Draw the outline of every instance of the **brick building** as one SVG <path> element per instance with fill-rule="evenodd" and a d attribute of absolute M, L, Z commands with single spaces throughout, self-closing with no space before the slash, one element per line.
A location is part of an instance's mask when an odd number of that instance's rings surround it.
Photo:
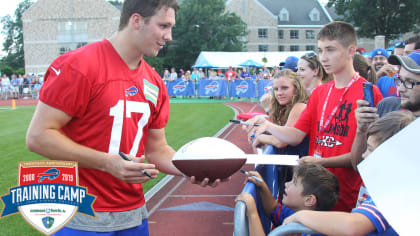
<path fill-rule="evenodd" d="M 99 41 L 110 36 L 117 31 L 120 15 L 120 11 L 105 0 L 38 0 L 22 15 L 23 25 L 23 29 L 25 60 L 25 69 L 26 73 L 44 73 L 55 58 L 64 53 L 82 46 L 88 43 Z"/>
<path fill-rule="evenodd" d="M 247 51 L 298 51 L 315 50 L 317 47 L 316 35 L 323 26 L 333 20 L 322 4 L 317 0 L 226 0 L 226 11 L 233 12 L 239 16 L 248 26 L 247 47 Z"/>

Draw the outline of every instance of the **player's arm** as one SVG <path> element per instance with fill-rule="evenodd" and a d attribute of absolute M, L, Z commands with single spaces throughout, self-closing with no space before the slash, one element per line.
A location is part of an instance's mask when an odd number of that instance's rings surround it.
<path fill-rule="evenodd" d="M 160 129 L 149 129 L 147 139 L 145 146 L 145 155 L 147 160 L 151 163 L 155 164 L 158 169 L 163 172 L 168 174 L 177 175 L 183 175 L 172 163 L 172 159 L 175 153 L 174 149 L 168 145 L 165 135 L 165 128 Z"/>
<path fill-rule="evenodd" d="M 146 159 L 151 163 L 155 164 L 158 169 L 163 172 L 174 175 L 183 175 L 172 163 L 172 159 L 175 154 L 175 150 L 170 147 L 166 141 L 165 132 L 164 128 L 161 129 L 149 129 L 148 135 L 146 143 L 145 150 Z M 222 180 L 218 179 L 213 182 L 209 182 L 209 178 L 206 178 L 200 182 L 196 181 L 194 177 L 190 178 L 191 183 L 195 184 L 199 184 L 200 186 L 205 187 L 208 185 L 212 187 L 216 187 Z"/>
<path fill-rule="evenodd" d="M 60 132 L 60 129 L 66 125 L 73 117 L 64 112 L 39 101 L 26 135 L 26 142 L 29 150 L 50 159 L 57 160 L 76 161 L 80 167 L 96 169 L 107 172 L 120 179 L 126 182 L 133 183 L 140 183 L 149 180 L 139 170 L 146 169 L 153 175 L 157 175 L 158 171 L 154 169 L 154 165 L 150 164 L 137 163 L 124 161 L 117 155 L 113 155 L 95 150 L 93 149 L 76 143 Z"/>
<path fill-rule="evenodd" d="M 365 235 L 376 230 L 374 225 L 370 219 L 366 216 L 360 213 L 335 212 L 327 211 L 318 211 L 302 210 L 297 212 L 291 216 L 285 219 L 284 224 L 295 222 L 300 223 L 311 229 L 312 229 L 322 234 L 329 235 Z"/>

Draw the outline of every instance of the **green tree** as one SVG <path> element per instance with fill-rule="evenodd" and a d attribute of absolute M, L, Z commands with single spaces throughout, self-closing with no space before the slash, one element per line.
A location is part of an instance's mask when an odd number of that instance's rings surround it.
<path fill-rule="evenodd" d="M 123 3 L 119 0 L 108 0 L 109 4 L 110 3 L 119 9 L 121 8 Z"/>
<path fill-rule="evenodd" d="M 180 5 L 180 9 L 177 14 L 176 20 L 176 24 L 173 30 L 173 41 L 168 45 L 165 63 L 169 66 L 173 66 L 179 68 L 189 69 L 194 63 L 197 57 L 201 51 L 243 51 L 245 47 L 245 41 L 243 40 L 247 34 L 246 25 L 236 14 L 225 12 L 225 0 L 184 0 Z"/>
<path fill-rule="evenodd" d="M 378 35 L 384 35 L 387 40 L 398 38 L 404 33 L 412 31 L 418 31 L 420 22 L 420 0 L 329 0 L 328 5 L 329 7 L 333 6 L 338 15 L 342 16 L 340 20 L 352 23 L 356 28 L 359 36 L 364 37 L 372 38 Z"/>
<path fill-rule="evenodd" d="M 30 7 L 34 3 L 30 0 L 23 0 L 18 6 L 14 14 L 14 19 L 9 15 L 2 17 L 1 20 L 3 27 L 2 33 L 6 36 L 5 40 L 3 44 L 3 51 L 6 52 L 6 56 L 1 60 L 2 67 L 10 66 L 14 71 L 16 71 L 21 68 L 24 68 L 24 53 L 23 40 L 22 19 L 22 15 L 24 11 Z"/>

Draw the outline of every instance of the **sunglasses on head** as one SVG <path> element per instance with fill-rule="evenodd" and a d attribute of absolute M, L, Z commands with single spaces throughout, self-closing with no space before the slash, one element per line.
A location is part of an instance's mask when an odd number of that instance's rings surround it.
<path fill-rule="evenodd" d="M 400 41 L 394 44 L 395 47 L 400 47 L 401 46 L 405 47 L 405 43 Z"/>
<path fill-rule="evenodd" d="M 317 54 L 314 52 L 309 52 L 305 54 L 304 53 L 304 57 L 309 58 L 317 57 Z"/>

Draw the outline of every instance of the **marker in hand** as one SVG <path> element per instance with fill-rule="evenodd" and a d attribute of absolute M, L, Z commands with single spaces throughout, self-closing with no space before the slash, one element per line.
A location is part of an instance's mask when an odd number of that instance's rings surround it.
<path fill-rule="evenodd" d="M 263 180 L 255 176 L 249 176 L 259 182 L 263 182 Z M 242 169 L 239 171 L 246 175 L 248 175 L 248 172 Z"/>
<path fill-rule="evenodd" d="M 230 122 L 237 124 L 248 125 L 246 126 L 252 125 L 250 123 L 239 120 L 231 119 L 230 118 Z M 253 126 L 258 127 L 259 125 L 258 124 L 254 124 Z"/>
<path fill-rule="evenodd" d="M 123 159 L 127 161 L 133 161 L 132 159 L 128 157 L 125 153 L 121 152 L 119 152 L 119 154 L 122 158 Z M 141 170 L 142 173 L 150 178 L 153 178 L 152 175 L 145 170 Z"/>

